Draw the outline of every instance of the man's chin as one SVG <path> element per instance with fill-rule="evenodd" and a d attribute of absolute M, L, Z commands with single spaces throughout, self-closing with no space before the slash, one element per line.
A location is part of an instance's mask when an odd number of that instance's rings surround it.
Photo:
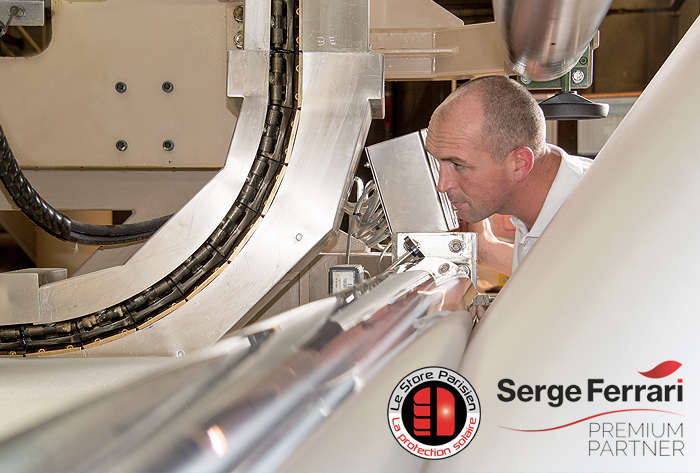
<path fill-rule="evenodd" d="M 477 223 L 481 221 L 485 218 L 488 218 L 488 216 L 476 215 L 468 205 L 464 204 L 462 208 L 455 207 L 456 213 L 461 220 L 471 224 Z"/>

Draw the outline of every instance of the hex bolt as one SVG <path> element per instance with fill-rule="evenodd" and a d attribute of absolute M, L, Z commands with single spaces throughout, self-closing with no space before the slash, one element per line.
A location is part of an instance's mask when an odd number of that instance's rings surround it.
<path fill-rule="evenodd" d="M 580 83 L 584 80 L 585 76 L 582 70 L 575 70 L 572 75 L 572 80 L 575 84 L 579 84 Z"/>
<path fill-rule="evenodd" d="M 457 239 L 453 239 L 455 240 L 450 241 L 449 246 L 450 251 L 454 253 L 459 253 L 463 248 L 462 242 Z"/>
<path fill-rule="evenodd" d="M 445 264 L 440 265 L 438 269 L 439 274 L 444 275 L 448 273 L 450 269 L 450 265 L 447 263 L 443 263 Z"/>
<path fill-rule="evenodd" d="M 115 84 L 115 90 L 120 93 L 124 93 L 127 91 L 127 87 L 126 83 L 120 81 Z"/>
<path fill-rule="evenodd" d="M 165 140 L 162 145 L 164 150 L 170 152 L 168 151 L 172 151 L 174 148 L 174 143 L 170 140 Z"/>
<path fill-rule="evenodd" d="M 238 49 L 242 49 L 243 48 L 243 44 L 244 38 L 242 33 L 240 32 L 239 32 L 235 35 L 234 39 L 236 46 Z"/>
<path fill-rule="evenodd" d="M 170 93 L 174 90 L 174 86 L 171 82 L 167 81 L 162 83 L 162 90 L 166 93 Z"/>
<path fill-rule="evenodd" d="M 128 147 L 128 143 L 124 140 L 118 140 L 116 143 L 116 147 L 119 151 L 123 152 L 124 150 L 125 152 Z"/>
<path fill-rule="evenodd" d="M 235 7 L 233 15 L 234 15 L 234 18 L 237 22 L 242 23 L 244 19 L 244 9 L 242 5 L 239 5 Z"/>

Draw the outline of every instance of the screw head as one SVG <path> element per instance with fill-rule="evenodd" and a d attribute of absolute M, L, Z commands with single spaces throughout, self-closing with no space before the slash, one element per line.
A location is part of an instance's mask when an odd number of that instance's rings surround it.
<path fill-rule="evenodd" d="M 233 15 L 234 15 L 234 19 L 238 22 L 243 22 L 244 18 L 244 9 L 242 5 L 239 5 L 235 7 Z"/>
<path fill-rule="evenodd" d="M 170 93 L 174 90 L 174 86 L 171 82 L 167 81 L 162 83 L 162 90 L 166 93 Z"/>
<path fill-rule="evenodd" d="M 297 241 L 301 241 L 303 239 L 303 235 L 300 233 L 298 233 L 295 238 L 296 238 Z"/>
<path fill-rule="evenodd" d="M 579 63 L 582 65 L 587 65 L 589 59 L 584 56 L 580 58 Z"/>
<path fill-rule="evenodd" d="M 453 239 L 455 240 L 450 241 L 449 246 L 450 251 L 454 253 L 458 253 L 459 252 L 463 249 L 463 245 L 461 241 L 457 239 Z"/>
<path fill-rule="evenodd" d="M 572 81 L 577 84 L 581 83 L 584 80 L 585 76 L 582 70 L 575 70 L 572 75 Z"/>
<path fill-rule="evenodd" d="M 162 145 L 164 150 L 170 152 L 168 151 L 172 151 L 174 148 L 174 143 L 170 140 L 165 140 Z"/>
<path fill-rule="evenodd" d="M 124 140 L 118 140 L 116 143 L 116 147 L 119 151 L 123 152 L 124 150 L 125 152 L 128 147 L 128 143 Z"/>
<path fill-rule="evenodd" d="M 185 353 L 185 351 L 183 350 L 177 350 L 176 355 L 176 357 L 184 357 Z"/>
<path fill-rule="evenodd" d="M 448 273 L 450 269 L 450 265 L 447 263 L 443 263 L 445 264 L 440 265 L 438 269 L 439 274 L 443 275 Z"/>
<path fill-rule="evenodd" d="M 120 93 L 124 93 L 127 91 L 127 87 L 126 83 L 120 81 L 115 84 L 115 90 Z"/>
<path fill-rule="evenodd" d="M 244 38 L 242 33 L 240 32 L 239 32 L 235 35 L 234 39 L 236 46 L 238 49 L 242 49 L 243 47 L 243 42 Z"/>

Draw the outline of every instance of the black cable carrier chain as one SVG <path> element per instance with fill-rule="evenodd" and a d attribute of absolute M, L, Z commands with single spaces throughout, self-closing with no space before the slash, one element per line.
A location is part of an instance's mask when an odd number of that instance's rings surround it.
<path fill-rule="evenodd" d="M 297 0 L 272 0 L 269 100 L 263 133 L 253 164 L 239 195 L 225 217 L 205 242 L 186 260 L 167 276 L 135 296 L 100 311 L 62 322 L 37 325 L 17 325 L 0 327 L 0 356 L 22 356 L 60 350 L 78 349 L 143 328 L 164 316 L 209 282 L 222 266 L 231 261 L 237 247 L 262 214 L 266 204 L 285 165 L 293 121 L 298 105 L 296 95 L 298 80 L 298 37 Z M 61 229 L 61 222 L 51 212 L 52 208 L 47 206 L 45 223 Z M 30 199 L 28 205 L 39 205 Z"/>

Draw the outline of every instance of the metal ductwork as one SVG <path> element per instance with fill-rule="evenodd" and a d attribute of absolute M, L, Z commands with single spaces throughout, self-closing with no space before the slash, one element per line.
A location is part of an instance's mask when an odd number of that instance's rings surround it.
<path fill-rule="evenodd" d="M 593 38 L 613 0 L 595 0 L 581 1 L 559 0 L 493 0 L 494 17 L 497 26 L 500 46 L 506 63 L 514 72 L 536 81 L 545 81 L 558 78 L 570 70 L 578 61 Z"/>

